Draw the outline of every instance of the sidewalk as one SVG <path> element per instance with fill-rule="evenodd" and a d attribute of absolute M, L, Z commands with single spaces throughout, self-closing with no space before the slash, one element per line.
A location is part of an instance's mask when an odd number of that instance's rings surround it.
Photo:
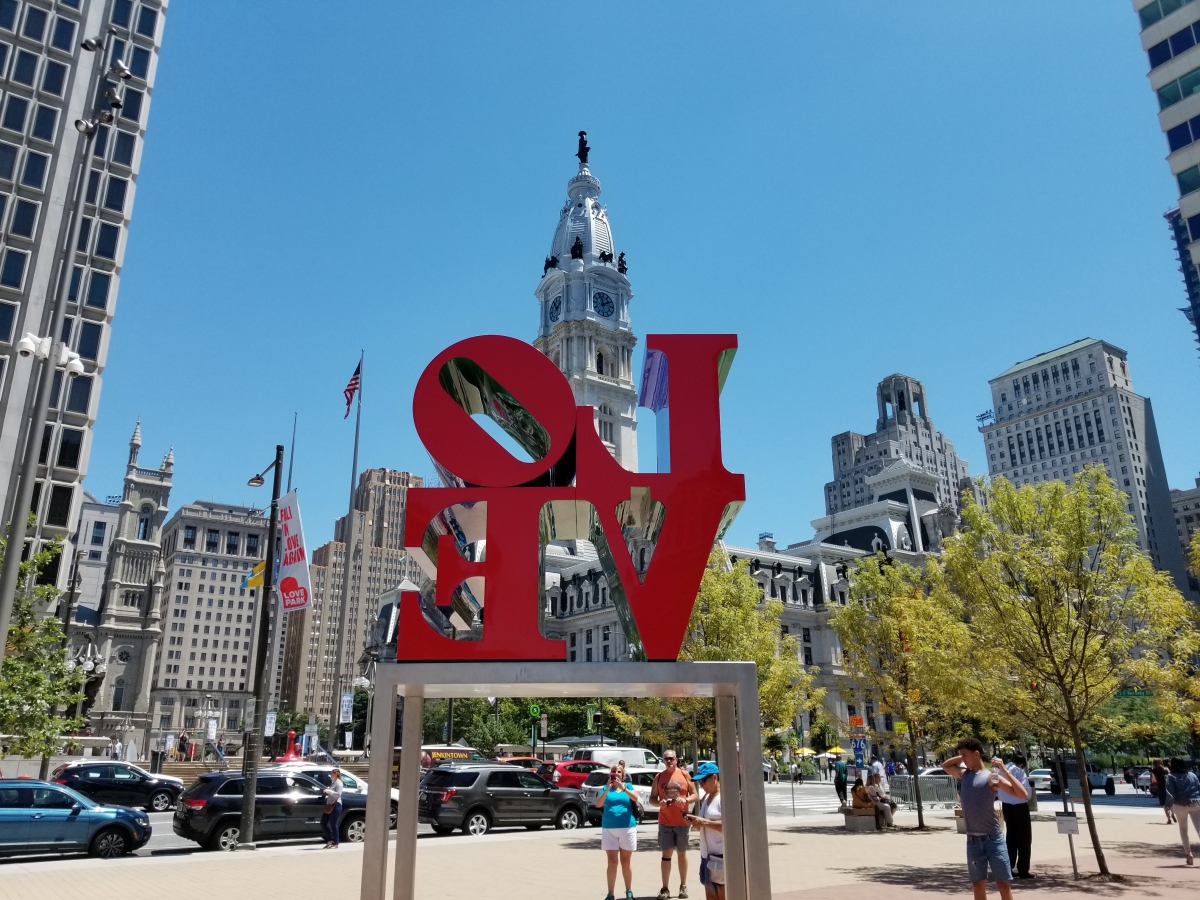
<path fill-rule="evenodd" d="M 316 843 L 229 854 L 197 852 L 112 861 L 73 859 L 28 863 L 0 862 L 0 900 L 74 900 L 85 897 L 119 897 L 123 900 L 161 900 L 184 889 L 227 900 L 275 896 L 301 889 L 306 896 L 357 900 L 362 847 L 325 851 Z M 847 833 L 836 815 L 769 820 L 774 900 L 887 900 L 925 895 L 970 897 L 965 867 L 965 838 L 954 831 L 952 817 L 940 811 L 926 817 L 933 832 Z M 418 853 L 418 897 L 442 900 L 527 900 L 531 897 L 552 897 L 556 900 L 593 900 L 604 896 L 604 858 L 599 849 L 598 829 L 572 831 L 502 832 L 480 837 L 421 838 Z M 1135 878 L 1128 884 L 1073 882 L 1066 839 L 1044 815 L 1034 822 L 1034 881 L 1016 883 L 1014 894 L 1059 898 L 1160 898 L 1176 900 L 1200 898 L 1200 867 L 1184 867 L 1176 828 L 1153 816 L 1111 815 L 1097 819 L 1111 870 Z M 640 900 L 654 897 L 660 887 L 653 825 L 642 828 L 634 861 L 634 894 Z M 1085 834 L 1075 841 L 1081 873 L 1094 873 L 1097 867 Z M 699 854 L 691 853 L 689 885 L 693 898 L 704 897 L 695 876 Z M 896 818 L 902 828 L 915 825 L 915 814 L 902 813 Z"/>

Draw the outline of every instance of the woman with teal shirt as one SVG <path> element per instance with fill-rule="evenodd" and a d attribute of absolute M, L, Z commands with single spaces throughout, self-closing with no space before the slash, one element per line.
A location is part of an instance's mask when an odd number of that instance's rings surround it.
<path fill-rule="evenodd" d="M 610 771 L 605 790 L 597 800 L 597 805 L 603 809 L 601 845 L 607 856 L 607 876 L 608 892 L 606 900 L 614 900 L 617 864 L 620 862 L 627 900 L 632 900 L 631 879 L 631 855 L 636 851 L 637 837 L 637 820 L 634 808 L 636 797 L 629 782 L 622 783 L 622 773 L 615 767 Z"/>

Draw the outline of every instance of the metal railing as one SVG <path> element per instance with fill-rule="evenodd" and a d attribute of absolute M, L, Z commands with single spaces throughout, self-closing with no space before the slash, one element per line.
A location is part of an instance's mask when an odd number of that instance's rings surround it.
<path fill-rule="evenodd" d="M 934 808 L 940 806 L 944 808 L 952 808 L 960 802 L 954 779 L 949 776 L 920 776 L 920 791 L 923 808 Z M 892 800 L 902 807 L 915 808 L 916 802 L 912 775 L 894 775 L 889 780 L 890 795 Z"/>

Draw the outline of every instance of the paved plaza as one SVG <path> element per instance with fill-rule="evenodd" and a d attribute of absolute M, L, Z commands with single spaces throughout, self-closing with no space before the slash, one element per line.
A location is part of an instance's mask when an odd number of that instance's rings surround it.
<path fill-rule="evenodd" d="M 118 897 L 122 900 L 158 900 L 184 889 L 230 900 L 273 896 L 301 889 L 305 895 L 356 900 L 362 847 L 347 845 L 336 851 L 322 851 L 320 844 L 306 843 L 231 854 L 171 851 L 108 862 L 83 858 L 0 862 L 0 897 L 4 900 L 73 900 L 84 897 Z M 950 814 L 940 809 L 927 816 L 933 831 L 923 834 L 903 830 L 915 825 L 915 814 L 903 812 L 896 818 L 902 830 L 885 834 L 850 834 L 840 827 L 841 817 L 829 813 L 769 818 L 774 900 L 850 900 L 930 896 L 969 896 L 964 860 L 964 838 L 955 832 Z M 566 900 L 594 900 L 604 895 L 604 862 L 597 828 L 568 832 L 550 830 L 496 832 L 481 838 L 423 836 L 418 843 L 418 896 L 443 900 L 527 900 L 532 897 Z M 1200 897 L 1200 868 L 1183 866 L 1176 828 L 1145 812 L 1126 809 L 1101 812 L 1099 823 L 1111 870 L 1133 879 L 1122 885 L 1072 881 L 1067 837 L 1058 835 L 1050 811 L 1043 809 L 1034 824 L 1034 870 L 1040 877 L 1018 885 L 1014 893 L 1048 897 L 1159 897 L 1168 900 Z M 653 844 L 654 825 L 640 830 L 640 848 L 634 859 L 634 894 L 640 899 L 654 897 L 658 889 L 658 853 Z M 1075 842 L 1082 873 L 1095 873 L 1095 862 L 1085 834 Z M 703 894 L 691 883 L 694 898 Z"/>

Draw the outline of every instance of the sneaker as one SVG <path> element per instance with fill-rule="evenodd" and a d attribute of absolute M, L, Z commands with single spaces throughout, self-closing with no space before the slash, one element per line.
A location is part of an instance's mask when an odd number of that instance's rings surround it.
<path fill-rule="evenodd" d="M 668 887 L 664 886 L 660 891 L 657 896 L 657 900 L 670 900 L 671 896 L 670 892 Z"/>
<path fill-rule="evenodd" d="M 608 893 L 610 894 L 607 894 L 605 900 L 615 900 L 614 896 L 612 893 Z"/>
<path fill-rule="evenodd" d="M 630 890 L 626 890 L 626 900 L 635 900 L 634 893 Z"/>
<path fill-rule="evenodd" d="M 688 896 L 688 892 L 686 884 L 681 884 L 678 896 L 682 900 L 687 900 Z"/>

